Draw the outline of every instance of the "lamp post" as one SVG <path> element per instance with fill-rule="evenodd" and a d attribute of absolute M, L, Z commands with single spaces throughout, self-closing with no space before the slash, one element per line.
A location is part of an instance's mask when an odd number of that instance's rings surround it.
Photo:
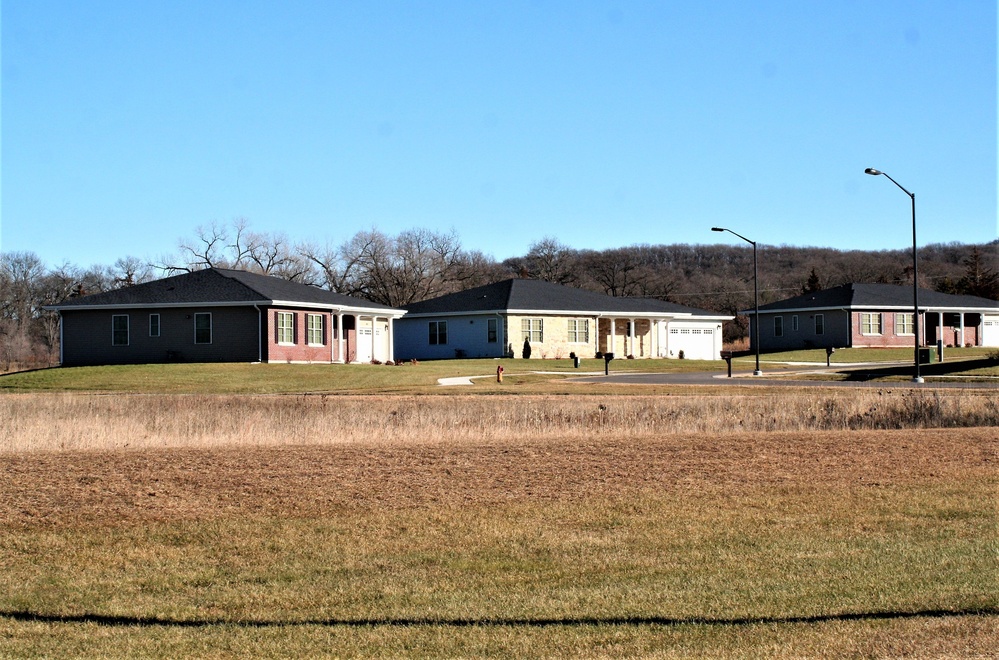
<path fill-rule="evenodd" d="M 920 343 L 918 293 L 917 253 L 916 230 L 915 195 L 909 191 L 887 174 L 874 168 L 866 168 L 865 173 L 869 175 L 883 175 L 911 198 L 912 229 L 913 288 L 913 313 L 914 335 L 914 370 L 913 383 L 924 383 L 920 373 L 920 362 L 919 355 Z"/>
<path fill-rule="evenodd" d="M 717 232 L 728 232 L 751 244 L 753 248 L 754 272 L 754 299 L 755 315 L 754 319 L 755 325 L 753 342 L 755 346 L 755 369 L 753 373 L 754 376 L 762 376 L 762 372 L 760 368 L 760 351 L 759 330 L 760 326 L 759 311 L 758 278 L 757 243 L 729 229 L 720 227 L 712 227 L 711 230 Z"/>

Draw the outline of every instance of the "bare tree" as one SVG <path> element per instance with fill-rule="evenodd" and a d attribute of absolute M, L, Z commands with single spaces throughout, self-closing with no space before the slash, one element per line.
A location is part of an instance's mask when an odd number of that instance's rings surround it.
<path fill-rule="evenodd" d="M 578 279 L 577 266 L 577 252 L 553 237 L 547 236 L 532 244 L 527 255 L 522 260 L 523 267 L 529 277 L 558 284 L 568 284 Z"/>

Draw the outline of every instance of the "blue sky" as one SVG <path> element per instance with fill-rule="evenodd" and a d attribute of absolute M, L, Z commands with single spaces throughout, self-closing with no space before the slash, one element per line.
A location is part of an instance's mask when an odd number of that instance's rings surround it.
<path fill-rule="evenodd" d="M 763 244 L 809 245 L 846 249 L 898 249 L 911 247 L 910 200 L 885 178 L 865 176 L 865 166 L 883 170 L 916 195 L 919 243 L 993 241 L 997 236 L 997 3 L 900 0 L 653 2 L 284 1 L 186 0 L 3 0 L 0 251 L 33 251 L 49 264 L 110 264 L 124 255 L 150 259 L 170 253 L 200 225 L 245 218 L 255 232 L 282 232 L 293 241 L 341 242 L 372 227 L 391 235 L 416 227 L 457 232 L 464 247 L 500 259 L 525 254 L 531 244 L 549 235 L 572 247 L 598 249 L 643 244 L 739 242 L 734 236 L 710 233 L 711 225 L 724 225 Z"/>

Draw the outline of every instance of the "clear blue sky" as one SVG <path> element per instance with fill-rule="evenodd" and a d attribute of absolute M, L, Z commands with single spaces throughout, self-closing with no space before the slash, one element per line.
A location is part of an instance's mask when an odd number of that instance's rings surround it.
<path fill-rule="evenodd" d="M 721 224 L 762 243 L 857 249 L 903 249 L 911 246 L 910 200 L 884 177 L 865 176 L 865 166 L 883 170 L 916 194 L 919 243 L 993 241 L 997 236 L 997 14 L 995 1 L 894 0 L 657 2 L 503 1 L 2 0 L 2 181 L 0 251 L 34 251 L 48 264 L 110 264 L 124 255 L 150 259 L 176 251 L 177 239 L 193 236 L 196 226 L 245 218 L 256 232 L 283 232 L 293 241 L 342 242 L 361 230 L 376 228 L 391 235 L 416 227 L 458 232 L 464 247 L 504 260 L 549 235 L 572 247 L 599 249 L 644 243 L 740 243 L 734 236 L 709 232 Z"/>

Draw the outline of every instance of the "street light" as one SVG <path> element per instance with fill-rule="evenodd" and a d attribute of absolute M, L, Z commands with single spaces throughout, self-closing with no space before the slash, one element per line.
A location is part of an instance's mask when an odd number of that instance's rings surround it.
<path fill-rule="evenodd" d="M 762 376 L 762 372 L 760 368 L 760 349 L 759 332 L 760 324 L 759 311 L 758 278 L 757 243 L 729 229 L 720 227 L 712 227 L 711 230 L 717 232 L 728 232 L 749 243 L 753 246 L 754 272 L 754 282 L 755 330 L 755 337 L 753 341 L 755 348 L 755 356 L 756 360 L 755 365 L 754 376 Z"/>
<path fill-rule="evenodd" d="M 917 383 L 923 383 L 924 381 L 920 374 L 920 364 L 919 353 L 920 345 L 918 293 L 917 253 L 916 230 L 915 195 L 909 191 L 887 174 L 874 168 L 866 168 L 865 173 L 869 175 L 883 175 L 911 198 L 912 231 L 913 286 L 913 304 L 914 344 L 914 374 L 912 382 Z"/>

